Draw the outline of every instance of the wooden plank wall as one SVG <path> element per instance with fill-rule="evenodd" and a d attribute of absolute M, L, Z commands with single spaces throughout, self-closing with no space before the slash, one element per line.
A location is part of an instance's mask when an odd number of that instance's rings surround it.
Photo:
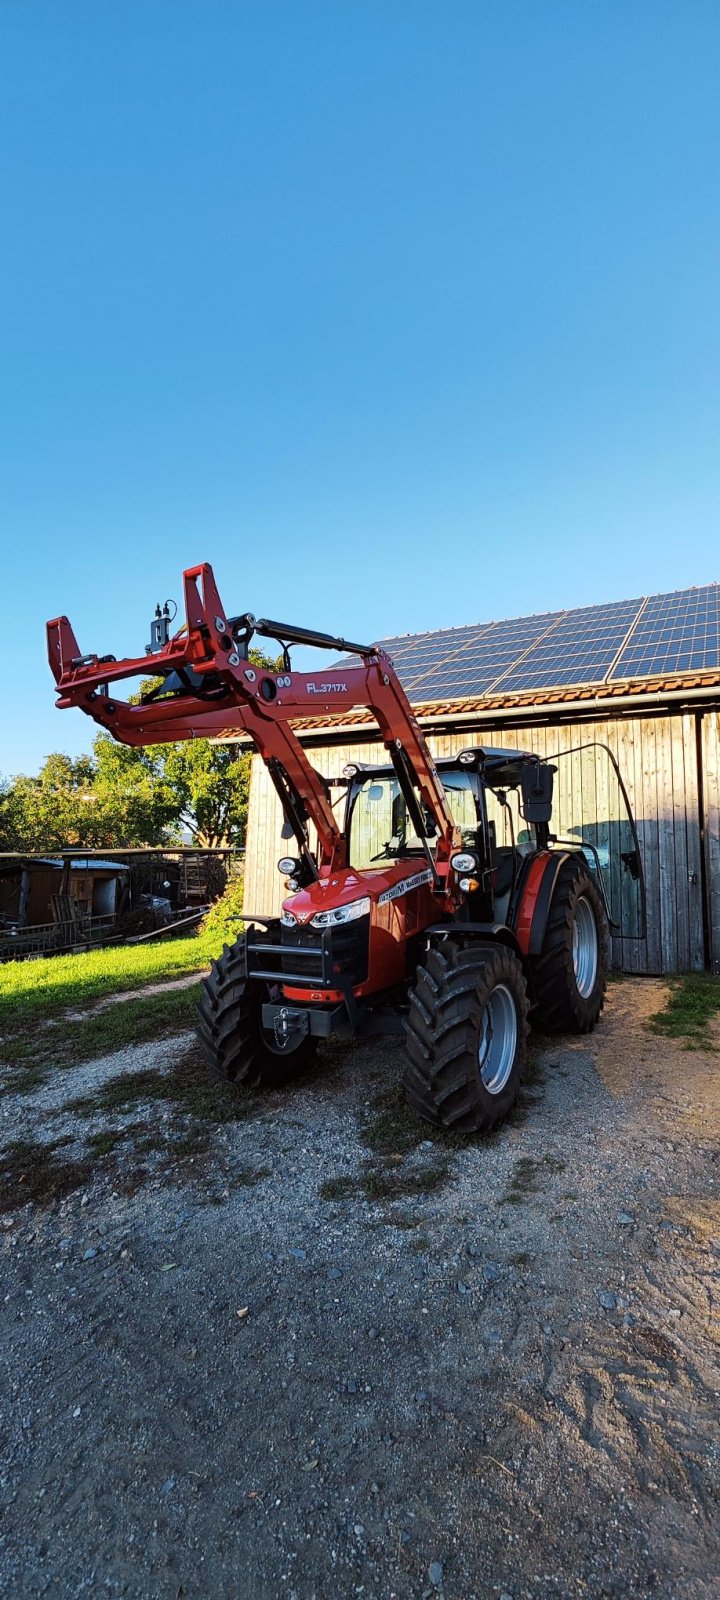
<path fill-rule="evenodd" d="M 705 813 L 705 845 L 711 931 L 711 950 L 713 969 L 720 973 L 720 713 L 707 713 L 703 718 L 703 757 Z"/>
<path fill-rule="evenodd" d="M 559 728 L 483 729 L 482 735 L 461 733 L 429 738 L 435 756 L 450 755 L 472 742 L 528 749 L 542 757 L 593 741 L 608 744 L 618 762 L 636 820 L 647 888 L 648 940 L 613 941 L 613 964 L 625 971 L 654 973 L 699 969 L 703 966 L 701 863 L 701 837 L 698 810 L 695 718 L 691 715 L 625 720 Z M 283 815 L 262 760 L 254 758 L 248 823 L 245 906 L 248 911 L 269 914 L 278 912 L 285 888 L 275 865 L 287 846 L 280 838 Z M 720 843 L 718 823 L 718 780 L 720 773 L 720 718 L 706 715 L 706 797 L 714 797 L 706 839 L 708 877 L 713 886 L 713 914 L 716 957 L 720 957 Z M 599 764 L 596 777 L 588 763 L 574 757 L 563 765 L 557 782 L 572 786 L 573 806 L 580 795 L 581 815 L 592 818 L 598 801 L 595 785 L 602 782 Z M 348 745 L 311 751 L 311 760 L 327 776 L 338 774 L 348 761 L 382 759 L 382 746 Z M 563 798 L 569 810 L 569 793 Z"/>

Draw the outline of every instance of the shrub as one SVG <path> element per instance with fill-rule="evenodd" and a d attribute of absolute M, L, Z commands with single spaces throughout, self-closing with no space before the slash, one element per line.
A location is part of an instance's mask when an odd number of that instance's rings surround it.
<path fill-rule="evenodd" d="M 211 908 L 201 925 L 200 931 L 204 947 L 209 949 L 210 954 L 220 954 L 224 943 L 232 944 L 242 929 L 242 915 L 244 888 L 243 875 L 239 875 L 231 879 L 222 895 Z"/>

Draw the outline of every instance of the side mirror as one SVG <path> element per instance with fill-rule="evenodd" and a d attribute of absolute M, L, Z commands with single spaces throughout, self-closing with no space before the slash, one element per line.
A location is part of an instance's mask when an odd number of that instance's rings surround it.
<path fill-rule="evenodd" d="M 294 831 L 290 822 L 286 820 L 283 823 L 281 830 L 281 839 L 286 840 L 294 838 Z"/>
<path fill-rule="evenodd" d="M 525 820 L 531 823 L 550 823 L 552 814 L 553 778 L 553 768 L 542 763 L 523 766 L 520 777 L 523 802 L 523 813 Z"/>

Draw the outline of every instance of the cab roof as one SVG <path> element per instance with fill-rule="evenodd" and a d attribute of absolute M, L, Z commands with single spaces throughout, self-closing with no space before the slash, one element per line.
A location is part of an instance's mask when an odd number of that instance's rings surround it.
<path fill-rule="evenodd" d="M 542 765 L 537 756 L 524 750 L 486 746 L 472 746 L 452 755 L 436 758 L 435 765 L 440 773 L 467 770 L 476 770 L 484 774 L 489 782 L 512 786 L 519 783 L 521 771 L 529 765 Z M 360 777 L 391 777 L 396 774 L 391 763 L 379 764 L 354 761 L 347 765 L 354 768 Z"/>

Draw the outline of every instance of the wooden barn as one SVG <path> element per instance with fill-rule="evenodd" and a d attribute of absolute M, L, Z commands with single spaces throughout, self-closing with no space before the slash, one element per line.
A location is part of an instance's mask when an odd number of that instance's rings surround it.
<path fill-rule="evenodd" d="M 720 585 L 714 584 L 677 592 L 566 611 L 383 640 L 437 757 L 473 744 L 521 747 L 544 757 L 592 742 L 608 745 L 619 764 L 637 823 L 647 891 L 647 940 L 613 941 L 613 962 L 625 971 L 658 973 L 707 968 L 720 972 Z M 278 910 L 285 891 L 275 863 L 284 850 L 280 804 L 260 757 L 254 757 L 247 842 L 245 907 L 260 914 Z M 370 715 L 360 710 L 350 715 L 300 720 L 294 724 L 316 767 L 327 776 L 337 775 L 347 761 L 383 759 L 384 750 Z M 571 803 L 585 817 L 596 802 L 599 769 L 591 752 L 577 758 Z"/>

